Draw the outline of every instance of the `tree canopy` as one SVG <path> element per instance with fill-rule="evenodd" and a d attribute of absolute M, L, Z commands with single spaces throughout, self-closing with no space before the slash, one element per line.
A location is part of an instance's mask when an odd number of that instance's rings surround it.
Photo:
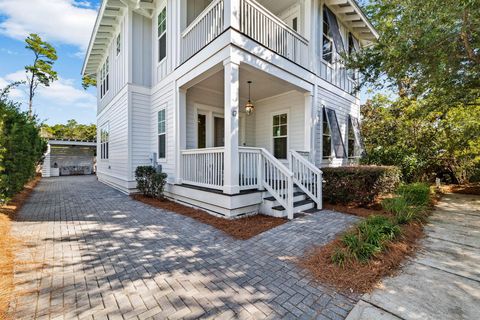
<path fill-rule="evenodd" d="M 464 104 L 468 105 L 473 104 L 478 105 L 480 93 L 480 0 L 447 0 L 443 1 L 433 0 L 370 0 L 364 8 L 378 32 L 380 37 L 377 43 L 350 57 L 348 64 L 352 67 L 358 68 L 363 75 L 364 85 L 371 85 L 377 88 L 390 87 L 402 97 L 417 98 L 430 98 L 428 107 L 444 108 Z"/>
<path fill-rule="evenodd" d="M 54 139 L 62 139 L 81 140 L 85 140 L 92 141 L 96 140 L 96 125 L 94 124 L 87 125 L 83 124 L 79 124 L 77 121 L 73 120 L 68 120 L 66 124 L 57 124 L 50 126 L 46 124 L 42 124 L 42 134 L 45 138 Z"/>

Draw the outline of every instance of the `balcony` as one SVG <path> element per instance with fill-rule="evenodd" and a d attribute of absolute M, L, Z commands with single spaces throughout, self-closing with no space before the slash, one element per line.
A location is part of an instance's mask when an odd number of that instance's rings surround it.
<path fill-rule="evenodd" d="M 214 0 L 197 16 L 181 34 L 181 63 L 186 61 L 216 38 L 225 30 L 230 27 L 235 27 L 239 31 L 252 39 L 278 54 L 304 67 L 308 67 L 308 41 L 281 19 L 254 0 L 236 0 L 240 10 L 233 10 L 232 15 L 238 14 L 238 17 L 231 17 L 225 9 L 226 5 L 231 6 L 231 0 Z M 240 23 L 236 26 L 232 25 L 231 21 L 235 19 Z"/>
<path fill-rule="evenodd" d="M 181 34 L 181 50 L 180 63 L 184 63 L 218 37 L 226 30 L 231 27 L 279 55 L 305 68 L 310 70 L 309 55 L 309 42 L 300 32 L 305 26 L 298 7 L 296 14 L 289 14 L 298 2 L 294 1 L 283 1 L 284 6 L 280 7 L 280 2 L 247 0 L 213 0 L 202 10 L 195 8 L 199 12 L 195 15 L 194 9 L 188 8 L 188 25 Z M 344 67 L 340 62 L 328 63 L 321 61 L 318 68 L 319 76 L 323 79 L 345 91 L 351 93 L 355 90 L 357 83 L 354 73 Z M 268 4 L 276 3 L 271 9 L 277 13 L 274 13 L 261 3 Z"/>

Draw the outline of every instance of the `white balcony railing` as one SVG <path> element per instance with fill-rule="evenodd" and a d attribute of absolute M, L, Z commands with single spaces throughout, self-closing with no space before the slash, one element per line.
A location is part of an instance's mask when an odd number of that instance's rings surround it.
<path fill-rule="evenodd" d="M 308 65 L 308 41 L 275 15 L 253 0 L 240 0 L 240 31 L 251 38 L 278 54 L 293 61 L 298 64 L 307 67 Z"/>
<path fill-rule="evenodd" d="M 326 62 L 322 60 L 320 66 L 320 77 L 325 80 L 331 83 L 345 91 L 351 93 L 354 91 L 357 85 L 357 81 L 352 79 L 353 72 L 347 69 L 339 62 L 335 62 L 331 64 Z"/>
<path fill-rule="evenodd" d="M 181 34 L 181 63 L 184 62 L 207 45 L 217 37 L 224 31 L 224 0 L 215 0 L 210 3 L 202 12 Z"/>

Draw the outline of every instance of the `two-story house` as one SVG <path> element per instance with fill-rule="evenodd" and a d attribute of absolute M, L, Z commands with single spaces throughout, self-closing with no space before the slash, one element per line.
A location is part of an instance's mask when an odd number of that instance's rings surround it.
<path fill-rule="evenodd" d="M 82 74 L 96 77 L 98 93 L 98 158 L 97 173 L 100 180 L 125 192 L 133 192 L 136 187 L 134 172 L 139 165 L 159 165 L 168 175 L 166 195 L 180 202 L 228 217 L 259 212 L 292 218 L 294 213 L 321 206 L 322 177 L 320 167 L 346 165 L 359 154 L 361 146 L 358 128 L 359 100 L 354 90 L 359 75 L 342 67 L 341 54 L 358 50 L 376 39 L 376 33 L 354 0 L 103 0 L 87 53 Z"/>

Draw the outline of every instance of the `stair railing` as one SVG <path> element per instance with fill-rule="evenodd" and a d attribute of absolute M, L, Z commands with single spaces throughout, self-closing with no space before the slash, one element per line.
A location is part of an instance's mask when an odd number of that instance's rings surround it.
<path fill-rule="evenodd" d="M 290 169 L 293 174 L 293 180 L 295 184 L 313 200 L 314 200 L 317 206 L 317 209 L 322 209 L 322 171 L 314 165 L 303 156 L 293 150 L 289 150 L 289 165 Z"/>

